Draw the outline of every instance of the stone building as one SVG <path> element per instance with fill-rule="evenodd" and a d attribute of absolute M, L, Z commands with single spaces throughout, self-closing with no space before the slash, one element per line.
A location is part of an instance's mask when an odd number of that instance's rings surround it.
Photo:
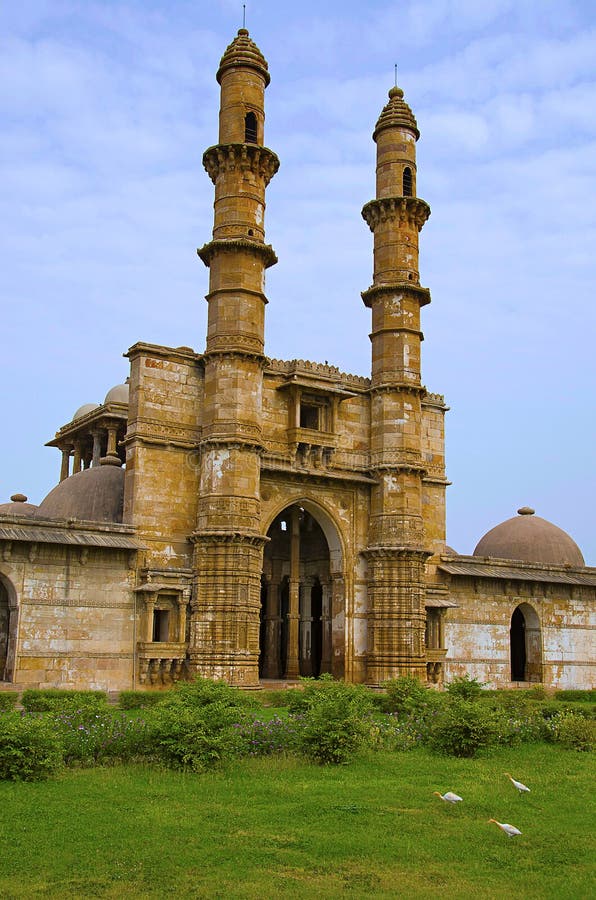
<path fill-rule="evenodd" d="M 48 444 L 61 450 L 60 481 L 37 508 L 19 494 L 0 507 L 0 679 L 20 685 L 118 689 L 165 684 L 198 673 L 254 688 L 266 679 L 287 680 L 328 672 L 339 678 L 376 685 L 405 673 L 435 682 L 466 672 L 499 686 L 537 682 L 561 686 L 592 686 L 590 644 L 596 577 L 569 536 L 526 509 L 482 538 L 472 557 L 458 556 L 445 545 L 444 397 L 426 390 L 421 381 L 421 308 L 430 302 L 430 291 L 419 283 L 418 237 L 431 209 L 417 194 L 417 122 L 399 87 L 392 87 L 372 135 L 377 147 L 376 195 L 361 211 L 374 239 L 374 276 L 361 298 L 371 311 L 371 377 L 344 374 L 329 364 L 268 358 L 264 348 L 265 271 L 278 261 L 264 231 L 265 192 L 280 163 L 265 143 L 265 91 L 270 79 L 267 62 L 243 28 L 222 56 L 217 75 L 221 90 L 218 143 L 206 150 L 202 162 L 215 187 L 213 234 L 197 253 L 209 271 L 207 336 L 204 352 L 138 343 L 129 349 L 130 380 L 109 390 L 103 404 L 85 404 Z"/>

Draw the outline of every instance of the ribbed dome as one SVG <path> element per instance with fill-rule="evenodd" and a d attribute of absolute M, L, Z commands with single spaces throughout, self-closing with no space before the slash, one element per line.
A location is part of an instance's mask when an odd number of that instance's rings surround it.
<path fill-rule="evenodd" d="M 266 87 L 270 81 L 267 63 L 263 55 L 255 43 L 251 40 L 247 29 L 241 28 L 238 32 L 237 36 L 227 48 L 222 56 L 216 78 L 220 85 L 223 72 L 227 69 L 234 66 L 241 66 L 255 69 L 264 77 Z"/>
<path fill-rule="evenodd" d="M 129 383 L 125 383 L 114 386 L 110 389 L 106 395 L 104 402 L 104 404 L 113 403 L 129 403 Z"/>
<path fill-rule="evenodd" d="M 44 518 L 75 519 L 89 521 L 122 522 L 124 483 L 124 470 L 118 466 L 110 465 L 103 465 L 84 470 L 67 478 L 56 486 L 41 503 L 35 515 Z"/>
<path fill-rule="evenodd" d="M 80 418 L 98 408 L 99 408 L 99 403 L 87 403 L 79 407 L 72 417 L 72 422 Z"/>
<path fill-rule="evenodd" d="M 391 127 L 405 127 L 414 132 L 417 141 L 420 135 L 415 117 L 410 107 L 403 99 L 404 95 L 403 90 L 396 86 L 390 89 L 389 94 L 389 101 L 383 109 L 377 121 L 373 135 L 375 142 L 379 131 Z"/>
<path fill-rule="evenodd" d="M 490 530 L 480 541 L 474 551 L 474 556 L 518 560 L 549 565 L 569 565 L 575 567 L 583 567 L 585 563 L 579 547 L 567 533 L 550 522 L 534 515 L 534 510 L 524 506 L 518 512 L 518 516 L 509 519 Z"/>
<path fill-rule="evenodd" d="M 38 508 L 35 504 L 31 504 L 27 502 L 27 497 L 22 494 L 16 494 L 11 496 L 11 502 L 0 504 L 0 515 L 21 516 L 31 516 L 35 514 Z"/>

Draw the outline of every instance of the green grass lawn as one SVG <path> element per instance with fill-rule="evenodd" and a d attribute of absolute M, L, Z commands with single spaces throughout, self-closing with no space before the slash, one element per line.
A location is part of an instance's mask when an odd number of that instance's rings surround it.
<path fill-rule="evenodd" d="M 0 889 L 1 898 L 43 897 L 184 898 L 358 897 L 451 898 L 587 898 L 594 896 L 594 845 L 593 756 L 545 745 L 528 745 L 480 759 L 464 760 L 433 756 L 422 750 L 404 754 L 371 753 L 344 767 L 322 768 L 295 760 L 256 759 L 238 763 L 223 772 L 189 775 L 139 766 L 70 770 L 56 780 L 43 783 L 0 783 L 1 824 Z M 511 839 L 487 821 L 491 817 L 516 825 L 524 835 Z M 431 794 L 434 790 L 458 792 L 465 801 L 452 807 Z M 530 786 L 532 793 L 520 797 L 503 774 L 506 770 Z"/>

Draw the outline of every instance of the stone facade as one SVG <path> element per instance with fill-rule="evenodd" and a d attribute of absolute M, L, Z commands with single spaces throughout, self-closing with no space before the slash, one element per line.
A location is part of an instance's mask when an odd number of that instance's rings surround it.
<path fill-rule="evenodd" d="M 343 373 L 331 365 L 266 357 L 264 339 L 266 269 L 278 261 L 265 236 L 265 192 L 280 163 L 264 139 L 267 62 L 243 28 L 223 55 L 217 77 L 221 91 L 218 143 L 205 151 L 203 162 L 215 190 L 213 234 L 197 254 L 209 271 L 207 336 L 204 352 L 139 343 L 129 349 L 130 380 L 108 392 L 103 405 L 87 404 L 48 442 L 62 453 L 59 484 L 38 509 L 20 500 L 0 507 L 0 659 L 4 681 L 29 685 L 116 689 L 165 684 L 200 673 L 247 687 L 324 673 L 373 685 L 406 673 L 434 682 L 467 671 L 495 684 L 542 681 L 548 685 L 589 684 L 589 612 L 595 600 L 596 571 L 537 568 L 518 562 L 515 578 L 508 565 L 451 556 L 445 542 L 444 399 L 422 386 L 420 309 L 431 301 L 429 291 L 419 283 L 418 237 L 431 209 L 417 195 L 416 146 L 418 126 L 400 88 L 393 87 L 372 134 L 377 146 L 376 195 L 361 211 L 374 239 L 373 283 L 361 295 L 371 314 L 371 375 L 367 378 Z"/>

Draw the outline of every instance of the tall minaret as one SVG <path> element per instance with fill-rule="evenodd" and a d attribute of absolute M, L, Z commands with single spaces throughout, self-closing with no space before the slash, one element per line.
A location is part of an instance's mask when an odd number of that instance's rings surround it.
<path fill-rule="evenodd" d="M 280 165 L 277 156 L 264 146 L 264 91 L 270 80 L 267 61 L 243 27 L 223 55 L 216 77 L 221 87 L 218 145 L 207 149 L 202 161 L 215 186 L 213 239 L 197 252 L 210 271 L 207 333 L 201 445 L 201 472 L 197 527 L 194 534 L 196 583 L 191 616 L 190 662 L 192 671 L 243 685 L 258 684 L 260 585 L 264 539 L 260 533 L 260 476 L 262 375 L 264 362 L 265 269 L 277 261 L 274 251 L 264 240 L 265 189 Z"/>
<path fill-rule="evenodd" d="M 425 472 L 421 450 L 422 431 L 421 400 L 425 390 L 421 383 L 421 354 L 420 307 L 430 302 L 430 291 L 420 286 L 418 267 L 418 234 L 431 212 L 427 204 L 416 197 L 416 142 L 419 136 L 416 120 L 397 85 L 389 90 L 389 100 L 378 119 L 373 136 L 377 145 L 376 198 L 365 205 L 362 214 L 374 234 L 374 273 L 372 286 L 362 294 L 365 305 L 372 309 L 371 469 L 378 482 L 372 490 L 369 541 L 367 550 L 369 627 L 367 681 L 373 685 L 404 674 L 425 677 L 424 627 L 425 623 L 424 561 L 431 555 L 424 543 L 422 500 L 422 480 Z"/>

